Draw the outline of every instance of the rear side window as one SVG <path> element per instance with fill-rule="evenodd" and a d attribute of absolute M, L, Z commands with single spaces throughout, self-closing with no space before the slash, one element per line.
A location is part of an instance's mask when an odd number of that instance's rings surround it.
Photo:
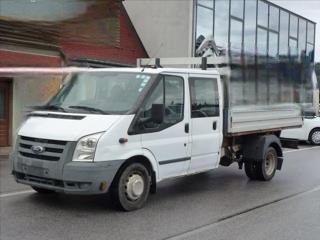
<path fill-rule="evenodd" d="M 219 95 L 218 90 L 217 79 L 211 78 L 190 78 L 189 81 L 190 86 L 191 106 L 191 117 L 194 118 L 215 117 L 219 116 Z"/>

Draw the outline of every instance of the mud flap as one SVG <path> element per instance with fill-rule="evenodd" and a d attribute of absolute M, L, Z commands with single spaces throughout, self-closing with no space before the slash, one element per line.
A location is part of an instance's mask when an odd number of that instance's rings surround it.
<path fill-rule="evenodd" d="M 283 157 L 278 157 L 277 162 L 277 170 L 281 171 L 280 170 L 282 169 L 283 161 Z"/>

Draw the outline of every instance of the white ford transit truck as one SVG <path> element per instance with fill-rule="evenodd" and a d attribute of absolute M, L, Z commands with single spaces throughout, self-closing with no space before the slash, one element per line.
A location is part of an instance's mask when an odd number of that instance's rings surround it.
<path fill-rule="evenodd" d="M 302 126 L 301 108 L 297 103 L 283 103 L 264 105 L 231 105 L 228 99 L 231 93 L 228 87 L 228 81 L 222 79 L 222 73 L 216 70 L 206 70 L 187 68 L 138 68 L 85 69 L 81 68 L 64 69 L 68 74 L 59 92 L 45 105 L 31 112 L 18 131 L 16 144 L 11 157 L 14 177 L 18 183 L 29 185 L 39 193 L 61 192 L 68 194 L 104 194 L 109 192 L 112 199 L 121 209 L 129 211 L 141 208 L 145 203 L 150 192 L 155 194 L 157 183 L 166 179 L 199 173 L 215 169 L 220 165 L 228 166 L 235 162 L 239 164 L 239 168 L 244 167 L 246 175 L 253 180 L 270 181 L 274 176 L 276 171 L 281 169 L 283 161 L 282 147 L 279 138 L 282 129 Z"/>

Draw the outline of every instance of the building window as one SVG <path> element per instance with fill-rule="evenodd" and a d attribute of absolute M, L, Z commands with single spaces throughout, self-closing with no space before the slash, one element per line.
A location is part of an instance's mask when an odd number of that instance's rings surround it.
<path fill-rule="evenodd" d="M 270 32 L 269 33 L 269 49 L 268 53 L 269 57 L 275 58 L 276 56 L 277 58 L 278 52 L 278 33 Z"/>
<path fill-rule="evenodd" d="M 198 0 L 198 4 L 203 6 L 206 7 L 213 9 L 213 5 L 214 1 L 212 0 Z"/>
<path fill-rule="evenodd" d="M 231 16 L 239 18 L 239 19 L 243 19 L 244 7 L 244 0 L 231 0 Z"/>
<path fill-rule="evenodd" d="M 268 5 L 264 2 L 260 0 L 259 0 L 258 5 L 258 25 L 265 27 L 268 27 Z"/>
<path fill-rule="evenodd" d="M 228 47 L 229 19 L 229 1 L 224 1 L 219 0 L 215 1 L 215 21 L 214 38 L 218 46 L 227 49 Z"/>
<path fill-rule="evenodd" d="M 295 15 L 291 14 L 290 15 L 290 37 L 295 38 L 297 38 L 298 30 L 298 19 Z"/>
<path fill-rule="evenodd" d="M 308 43 L 307 45 L 307 49 L 306 54 L 308 58 L 309 58 L 311 62 L 314 62 L 314 45 Z"/>
<path fill-rule="evenodd" d="M 284 56 L 288 55 L 289 51 L 288 52 L 289 34 L 289 13 L 285 12 L 286 11 L 281 11 L 280 14 L 280 32 L 279 53 L 280 55 Z"/>
<path fill-rule="evenodd" d="M 273 6 L 270 6 L 269 23 L 269 29 L 273 30 L 278 32 L 279 30 L 279 9 Z"/>
<path fill-rule="evenodd" d="M 199 5 L 197 9 L 197 38 L 202 35 L 203 37 L 207 37 L 213 34 L 213 10 L 203 7 Z"/>
<path fill-rule="evenodd" d="M 299 21 L 299 40 L 298 38 L 299 46 L 299 51 L 301 52 L 306 50 L 306 39 L 307 31 L 306 27 L 307 29 L 307 24 L 306 20 L 300 18 Z"/>
<path fill-rule="evenodd" d="M 230 50 L 236 51 L 237 52 L 241 52 L 242 50 L 242 33 L 243 25 L 242 21 L 234 20 L 236 19 L 231 19 L 230 36 Z"/>
<path fill-rule="evenodd" d="M 307 37 L 307 42 L 311 44 L 314 44 L 315 28 L 315 24 L 314 24 L 310 22 L 308 22 L 308 26 Z"/>
<path fill-rule="evenodd" d="M 290 55 L 292 56 L 296 56 L 298 53 L 298 43 L 296 39 L 294 39 L 290 38 L 289 43 Z"/>
<path fill-rule="evenodd" d="M 266 57 L 267 53 L 267 30 L 260 28 L 258 28 L 257 37 L 257 50 L 259 57 Z"/>
<path fill-rule="evenodd" d="M 256 48 L 255 49 L 256 35 L 256 23 L 257 5 L 257 1 L 249 1 L 247 0 L 245 3 L 245 11 L 244 30 L 244 53 L 247 54 L 255 54 Z"/>

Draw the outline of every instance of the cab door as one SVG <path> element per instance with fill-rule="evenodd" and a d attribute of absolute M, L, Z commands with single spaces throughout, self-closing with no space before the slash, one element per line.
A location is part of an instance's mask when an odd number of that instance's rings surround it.
<path fill-rule="evenodd" d="M 187 174 L 188 169 L 190 162 L 191 149 L 189 144 L 190 140 L 189 137 L 190 133 L 188 128 L 190 112 L 189 107 L 189 100 L 186 93 L 187 79 L 187 75 L 179 74 L 181 75 L 162 75 L 151 93 L 147 98 L 142 108 L 142 117 L 147 118 L 151 116 L 151 108 L 153 104 L 164 104 L 164 121 L 160 124 L 150 122 L 143 124 L 141 131 L 141 137 L 142 147 L 153 154 L 158 163 L 159 171 L 159 178 L 163 179 Z"/>
<path fill-rule="evenodd" d="M 191 160 L 188 173 L 194 173 L 216 168 L 219 163 L 219 152 L 221 147 L 222 137 L 222 113 L 220 103 L 222 102 L 219 89 L 220 87 L 218 83 L 218 76 L 202 75 L 189 75 L 189 81 L 191 108 L 191 117 L 190 126 L 192 143 L 191 144 Z"/>

